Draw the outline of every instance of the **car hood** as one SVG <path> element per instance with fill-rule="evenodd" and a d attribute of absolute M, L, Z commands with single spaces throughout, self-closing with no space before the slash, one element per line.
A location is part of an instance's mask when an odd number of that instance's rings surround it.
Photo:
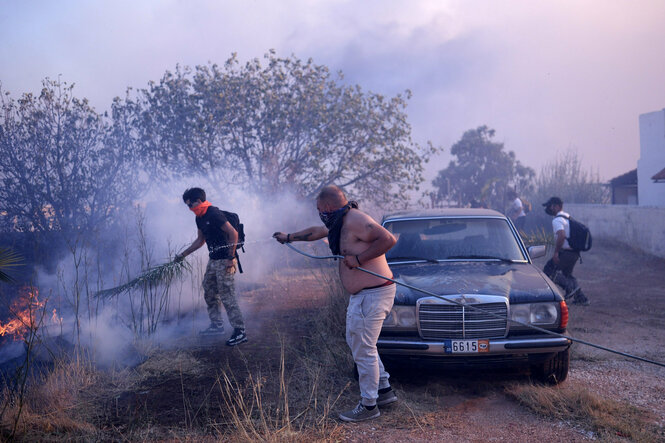
<path fill-rule="evenodd" d="M 509 298 L 510 303 L 540 302 L 562 300 L 558 289 L 554 289 L 548 279 L 532 264 L 524 263 L 478 262 L 443 262 L 438 264 L 407 264 L 391 266 L 395 280 L 440 295 L 467 294 L 499 295 Z M 399 285 L 394 304 L 413 305 L 418 299 L 430 295 Z"/>

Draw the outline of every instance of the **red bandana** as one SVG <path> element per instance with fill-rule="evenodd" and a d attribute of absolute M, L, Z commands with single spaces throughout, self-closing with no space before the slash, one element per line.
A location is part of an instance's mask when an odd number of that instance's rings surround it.
<path fill-rule="evenodd" d="M 201 203 L 195 207 L 189 209 L 195 213 L 197 217 L 202 217 L 207 211 L 207 210 L 209 206 L 210 208 L 211 204 L 210 202 L 206 200 Z"/>

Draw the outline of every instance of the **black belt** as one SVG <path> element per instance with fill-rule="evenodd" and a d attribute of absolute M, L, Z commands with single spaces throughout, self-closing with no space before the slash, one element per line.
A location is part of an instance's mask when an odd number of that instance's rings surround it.
<path fill-rule="evenodd" d="M 394 282 L 389 280 L 386 280 L 385 282 L 379 285 L 364 288 L 360 291 L 365 290 L 367 290 L 374 289 L 382 287 L 387 286 L 394 284 Z"/>

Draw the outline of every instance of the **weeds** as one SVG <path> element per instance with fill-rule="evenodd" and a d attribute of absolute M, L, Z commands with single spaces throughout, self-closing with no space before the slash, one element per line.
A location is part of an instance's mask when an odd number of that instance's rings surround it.
<path fill-rule="evenodd" d="M 78 393 L 85 388 L 94 384 L 97 380 L 96 373 L 88 362 L 82 360 L 72 361 L 59 360 L 55 363 L 52 369 L 43 374 L 32 374 L 27 380 L 25 390 L 13 390 L 8 386 L 3 387 L 0 397 L 5 407 L 0 424 L 4 436 L 10 439 L 17 437 L 28 440 L 43 440 L 45 435 L 70 435 L 79 434 L 94 435 L 97 429 L 88 422 L 79 418 L 79 409 L 83 408 Z"/>
<path fill-rule="evenodd" d="M 569 386 L 551 387 L 528 385 L 514 385 L 506 389 L 506 393 L 523 405 L 540 415 L 567 422 L 577 423 L 594 432 L 604 439 L 619 437 L 627 438 L 633 441 L 653 442 L 658 441 L 662 438 L 657 427 L 648 419 L 652 417 L 649 412 L 628 404 L 601 397 L 585 389 L 575 388 Z"/>
<path fill-rule="evenodd" d="M 272 377 L 270 373 L 254 372 L 247 366 L 247 378 L 241 382 L 232 371 L 224 371 L 216 378 L 223 401 L 220 410 L 220 416 L 229 418 L 225 423 L 217 423 L 216 427 L 226 440 L 253 441 L 289 441 L 308 437 L 319 439 L 333 439 L 338 429 L 337 423 L 330 419 L 331 409 L 349 385 L 344 386 L 336 395 L 333 387 L 323 382 L 322 372 L 326 369 L 319 367 L 314 368 L 310 363 L 300 360 L 294 365 L 287 365 L 287 344 L 281 339 L 279 368 L 277 377 Z M 303 363 L 309 367 L 302 367 Z"/>

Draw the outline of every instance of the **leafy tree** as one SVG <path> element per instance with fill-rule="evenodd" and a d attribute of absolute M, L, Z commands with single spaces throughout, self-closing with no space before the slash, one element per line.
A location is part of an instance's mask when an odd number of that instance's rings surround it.
<path fill-rule="evenodd" d="M 173 72 L 166 72 L 159 83 L 151 83 L 134 98 L 126 98 L 123 105 L 139 110 L 138 125 L 141 154 L 153 177 L 160 179 L 186 177 L 193 174 L 206 177 L 221 188 L 233 183 L 267 196 L 292 188 L 304 197 L 312 197 L 326 184 L 334 183 L 347 189 L 352 195 L 386 203 L 404 199 L 408 191 L 417 189 L 422 180 L 423 164 L 435 150 L 430 146 L 424 149 L 413 142 L 405 111 L 408 93 L 390 98 L 377 94 L 363 92 L 359 86 L 343 86 L 341 76 L 333 78 L 326 67 L 292 57 L 280 58 L 272 52 L 265 55 L 265 67 L 257 58 L 241 66 L 234 54 L 224 65 L 197 66 L 194 70 L 179 67 Z"/>
<path fill-rule="evenodd" d="M 40 95 L 25 94 L 17 101 L 0 90 L 0 213 L 7 227 L 17 231 L 75 233 L 86 233 L 104 225 L 133 199 L 139 175 L 131 163 L 131 150 L 118 127 L 123 120 L 117 119 L 112 126 L 104 116 L 97 114 L 84 99 L 73 97 L 73 86 L 59 80 L 44 79 Z"/>
<path fill-rule="evenodd" d="M 437 198 L 439 202 L 444 200 L 453 201 L 460 206 L 471 205 L 479 205 L 501 210 L 505 209 L 505 196 L 508 188 L 515 188 L 519 194 L 528 193 L 532 187 L 531 183 L 535 174 L 532 169 L 523 165 L 517 160 L 513 151 L 504 152 L 504 144 L 492 141 L 496 131 L 485 126 L 481 126 L 476 129 L 466 131 L 460 140 L 451 147 L 451 154 L 456 157 L 449 163 L 448 167 L 440 171 L 432 182 L 437 192 Z"/>

